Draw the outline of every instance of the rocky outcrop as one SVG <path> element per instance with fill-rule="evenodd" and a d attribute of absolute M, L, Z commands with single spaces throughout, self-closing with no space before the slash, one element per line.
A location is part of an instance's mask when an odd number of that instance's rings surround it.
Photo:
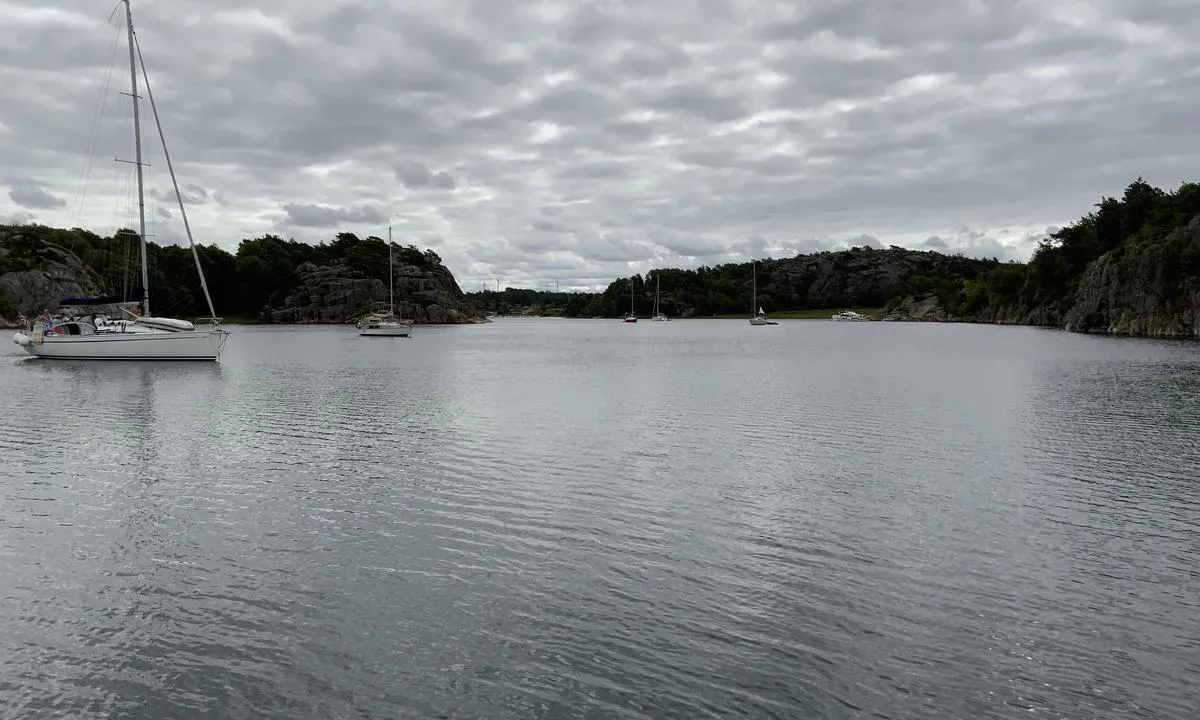
<path fill-rule="evenodd" d="M 881 307 L 896 297 L 904 297 L 910 284 L 917 278 L 953 278 L 958 281 L 985 273 L 998 263 L 991 261 L 944 255 L 930 251 L 916 251 L 895 247 L 884 249 L 861 247 L 846 251 L 826 252 L 764 262 L 759 265 L 759 290 L 770 294 L 777 306 L 798 308 L 811 307 Z"/>
<path fill-rule="evenodd" d="M 362 239 L 341 232 L 332 244 L 311 245 L 271 236 L 242 241 L 236 256 L 214 247 L 200 247 L 200 256 L 217 307 L 235 317 L 254 318 L 280 323 L 348 323 L 371 311 L 388 309 L 386 245 L 377 238 Z M 125 229 L 107 238 L 79 229 L 62 229 L 38 225 L 0 226 L 0 325 L 12 323 L 19 314 L 31 317 L 46 309 L 55 310 L 61 298 L 119 295 L 136 270 L 125 268 L 137 243 L 137 234 Z M 488 321 L 462 293 L 450 271 L 432 250 L 421 251 L 412 246 L 399 246 L 396 251 L 395 280 L 396 312 L 418 323 L 467 323 Z M 147 244 L 154 293 L 160 308 L 169 308 L 181 318 L 206 311 L 197 287 L 192 252 L 186 248 Z M 97 309 L 112 313 L 113 305 Z"/>
<path fill-rule="evenodd" d="M 1088 267 L 1080 280 L 1074 303 L 1063 319 L 1063 325 L 1069 330 L 1085 332 L 1158 337 L 1200 337 L 1200 277 L 1194 264 L 1200 256 L 1200 214 L 1186 226 L 1176 229 L 1163 242 L 1123 247 L 1102 256 Z"/>
<path fill-rule="evenodd" d="M 1062 327 L 1061 315 L 1047 308 L 1029 308 L 1016 304 L 989 307 L 975 313 L 955 314 L 947 311 L 938 297 L 931 296 L 918 299 L 912 296 L 907 296 L 897 303 L 890 304 L 886 310 L 880 314 L 879 319 L 893 321 L 932 322 L 964 322 L 988 324 L 1043 326 L 1048 327 Z"/>
<path fill-rule="evenodd" d="M 938 297 L 929 297 L 919 300 L 910 296 L 905 298 L 897 304 L 886 311 L 880 316 L 880 320 L 897 321 L 910 321 L 943 322 L 961 319 L 947 314 Z"/>
<path fill-rule="evenodd" d="M 386 311 L 388 307 L 388 288 L 386 283 L 363 275 L 341 264 L 319 266 L 312 263 L 304 263 L 297 268 L 298 287 L 283 300 L 281 306 L 264 308 L 259 319 L 275 323 L 299 323 L 304 324 L 353 322 L 371 311 Z M 395 310 L 398 315 L 419 324 L 460 324 L 489 322 L 465 297 L 449 270 L 439 263 L 427 268 L 398 263 L 395 268 Z"/>
<path fill-rule="evenodd" d="M 39 243 L 35 254 L 17 253 L 14 247 L 26 240 L 18 231 L 6 230 L 0 233 L 0 325 L 17 326 L 16 315 L 34 317 L 44 310 L 57 311 L 60 299 L 70 297 L 103 295 L 101 279 L 72 252 L 56 244 Z"/>
<path fill-rule="evenodd" d="M 995 287 L 974 297 L 983 301 L 971 303 L 972 282 L 938 296 L 912 295 L 891 302 L 883 318 L 891 320 L 959 321 L 1056 327 L 1078 332 L 1155 337 L 1200 338 L 1200 215 L 1195 215 L 1187 224 L 1168 231 L 1137 233 L 1086 265 L 1079 276 L 1060 294 L 1041 295 L 1032 284 L 1036 279 L 1033 270 L 1022 277 L 1023 287 L 1008 286 L 1018 291 L 998 294 Z M 959 314 L 946 311 L 944 303 L 950 297 Z M 999 282 L 994 271 L 989 281 L 994 287 Z M 976 292 L 986 287 L 986 283 L 973 288 Z"/>

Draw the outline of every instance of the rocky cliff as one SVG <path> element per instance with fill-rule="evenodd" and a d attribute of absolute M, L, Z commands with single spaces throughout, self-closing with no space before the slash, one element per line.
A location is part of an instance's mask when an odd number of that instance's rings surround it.
<path fill-rule="evenodd" d="M 389 290 L 387 284 L 377 279 L 367 277 L 341 263 L 319 266 L 307 261 L 296 269 L 298 287 L 284 298 L 279 307 L 267 306 L 260 314 L 260 320 L 276 323 L 351 323 L 371 311 L 387 311 Z M 395 268 L 395 312 L 403 318 L 424 324 L 457 324 L 487 322 L 486 318 L 467 300 L 449 270 L 439 263 L 425 268 L 407 264 L 398 264 Z"/>
<path fill-rule="evenodd" d="M 940 320 L 1052 326 L 1081 332 L 1176 338 L 1200 338 L 1200 184 L 1185 183 L 1171 193 L 1151 186 L 1140 179 L 1128 186 L 1121 198 L 1104 198 L 1097 209 L 1042 241 L 1027 266 L 999 266 L 982 278 L 964 280 L 960 285 L 944 284 L 932 292 L 907 292 L 889 302 L 885 318 L 901 320 Z"/>
<path fill-rule="evenodd" d="M 1200 215 L 1196 215 L 1186 226 L 1175 229 L 1162 243 L 1132 244 L 1110 251 L 1088 266 L 1080 280 L 1074 303 L 1061 320 L 1066 329 L 1085 332 L 1160 337 L 1200 337 L 1200 269 L 1194 259 L 1200 257 Z"/>
<path fill-rule="evenodd" d="M 69 249 L 53 242 L 44 242 L 14 227 L 0 228 L 0 326 L 13 327 L 17 325 L 16 316 L 34 317 L 44 310 L 57 310 L 61 298 L 102 295 L 102 280 L 98 274 Z"/>

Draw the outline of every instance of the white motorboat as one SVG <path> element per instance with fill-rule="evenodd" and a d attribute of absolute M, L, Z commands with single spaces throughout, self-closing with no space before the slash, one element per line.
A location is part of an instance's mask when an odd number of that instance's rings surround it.
<path fill-rule="evenodd" d="M 858 313 L 854 311 L 842 311 L 831 316 L 831 320 L 838 321 L 860 322 L 872 320 L 871 318 Z"/>

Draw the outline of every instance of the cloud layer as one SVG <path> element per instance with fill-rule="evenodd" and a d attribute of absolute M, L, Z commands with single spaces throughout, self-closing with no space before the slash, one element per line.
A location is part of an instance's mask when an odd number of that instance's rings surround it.
<path fill-rule="evenodd" d="M 259 0 L 254 10 L 232 0 L 137 0 L 134 19 L 197 240 L 233 248 L 241 238 L 273 231 L 315 243 L 343 230 L 381 235 L 390 221 L 399 240 L 435 248 L 469 290 L 497 278 L 507 285 L 591 287 L 652 267 L 707 264 L 860 244 L 898 245 L 1023 260 L 1048 227 L 1070 221 L 1138 176 L 1173 187 L 1198 163 L 1193 119 L 1200 113 L 1200 15 L 1184 0 L 1059 0 L 944 0 L 915 13 L 909 4 L 864 0 L 602 0 L 598 2 L 458 0 Z M 123 34 L 92 0 L 0 0 L 0 23 L 9 30 L 0 48 L 0 81 L 7 94 L 0 134 L 6 164 L 0 218 L 83 225 L 102 232 L 136 223 L 131 166 L 111 158 L 132 159 Z M 182 228 L 150 114 L 143 114 L 152 223 L 159 239 L 181 239 Z"/>

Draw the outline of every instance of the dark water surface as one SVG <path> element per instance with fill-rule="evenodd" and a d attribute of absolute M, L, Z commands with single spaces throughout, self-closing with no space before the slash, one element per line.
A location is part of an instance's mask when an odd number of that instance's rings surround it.
<path fill-rule="evenodd" d="M 1196 718 L 1200 693 L 1200 344 L 1100 338 L 1023 328 L 812 321 L 756 329 L 741 321 L 651 322 L 503 320 L 485 327 L 418 328 L 413 339 L 359 338 L 349 328 L 235 328 L 222 366 L 25 362 L 13 345 L 0 359 L 0 694 L 2 718 L 410 718 Z"/>

